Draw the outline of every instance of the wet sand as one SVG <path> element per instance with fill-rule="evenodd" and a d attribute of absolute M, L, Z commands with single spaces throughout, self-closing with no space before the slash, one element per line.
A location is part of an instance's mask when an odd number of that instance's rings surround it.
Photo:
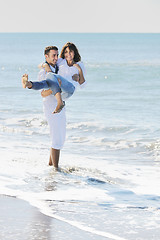
<path fill-rule="evenodd" d="M 0 239 L 3 240 L 44 240 L 74 240 L 82 240 L 86 239 L 89 240 L 94 239 L 102 240 L 108 238 L 98 236 L 81 230 L 68 224 L 53 218 L 47 216 L 41 213 L 37 208 L 33 207 L 25 201 L 12 197 L 0 195 Z"/>

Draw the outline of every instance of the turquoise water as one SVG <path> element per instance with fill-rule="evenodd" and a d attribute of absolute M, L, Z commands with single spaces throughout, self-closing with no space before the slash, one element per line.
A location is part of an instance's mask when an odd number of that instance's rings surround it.
<path fill-rule="evenodd" d="M 86 226 L 83 231 L 87 231 L 87 227 L 91 227 L 90 231 L 94 237 L 89 239 L 116 239 L 120 237 L 124 239 L 159 239 L 159 225 L 160 219 L 159 215 L 160 179 L 159 175 L 160 159 L 160 130 L 159 123 L 160 115 L 159 111 L 160 99 L 159 91 L 160 87 L 160 34 L 65 34 L 61 33 L 55 34 L 20 34 L 0 34 L 0 143 L 0 159 L 1 163 L 0 178 L 0 193 L 23 198 L 39 208 L 42 212 L 54 218 L 60 219 L 79 228 Z M 44 60 L 43 55 L 43 49 L 49 45 L 56 45 L 60 50 L 67 41 L 73 41 L 78 47 L 87 71 L 86 79 L 88 84 L 83 90 L 79 90 L 66 104 L 67 126 L 67 138 L 61 154 L 60 166 L 63 171 L 56 173 L 48 165 L 50 143 L 48 126 L 43 114 L 41 97 L 39 93 L 22 89 L 20 80 L 21 76 L 25 72 L 29 74 L 30 79 L 36 79 L 38 72 L 37 65 Z"/>

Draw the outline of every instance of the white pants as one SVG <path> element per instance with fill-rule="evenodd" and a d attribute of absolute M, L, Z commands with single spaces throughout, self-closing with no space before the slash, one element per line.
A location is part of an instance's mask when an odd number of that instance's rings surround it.
<path fill-rule="evenodd" d="M 51 147 L 55 149 L 62 149 L 63 146 L 65 141 L 66 131 L 66 121 L 65 110 L 65 106 L 60 113 L 52 114 L 52 113 L 55 109 L 57 105 L 57 102 L 54 96 L 52 95 L 51 95 L 45 98 L 43 103 L 45 116 L 47 120 L 49 127 L 50 131 L 51 143 Z"/>

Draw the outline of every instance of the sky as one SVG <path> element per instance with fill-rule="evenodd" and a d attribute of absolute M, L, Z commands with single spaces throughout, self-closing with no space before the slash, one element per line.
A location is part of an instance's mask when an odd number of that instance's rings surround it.
<path fill-rule="evenodd" d="M 148 32 L 155 33 L 160 32 L 160 0 L 88 0 L 37 0 L 5 0 L 1 3 L 0 14 L 0 32 L 107 32 L 111 33 L 118 32 L 131 33 L 129 32 L 143 33 Z"/>

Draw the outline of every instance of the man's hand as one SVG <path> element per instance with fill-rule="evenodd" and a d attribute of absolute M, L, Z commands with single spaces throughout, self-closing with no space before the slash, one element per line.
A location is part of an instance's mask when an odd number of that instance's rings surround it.
<path fill-rule="evenodd" d="M 42 90 L 41 95 L 43 97 L 45 97 L 45 90 Z"/>
<path fill-rule="evenodd" d="M 73 80 L 77 82 L 79 82 L 80 78 L 78 74 L 74 74 L 72 77 Z"/>
<path fill-rule="evenodd" d="M 41 95 L 42 97 L 46 97 L 52 94 L 52 90 L 50 89 L 48 90 L 42 90 Z"/>

